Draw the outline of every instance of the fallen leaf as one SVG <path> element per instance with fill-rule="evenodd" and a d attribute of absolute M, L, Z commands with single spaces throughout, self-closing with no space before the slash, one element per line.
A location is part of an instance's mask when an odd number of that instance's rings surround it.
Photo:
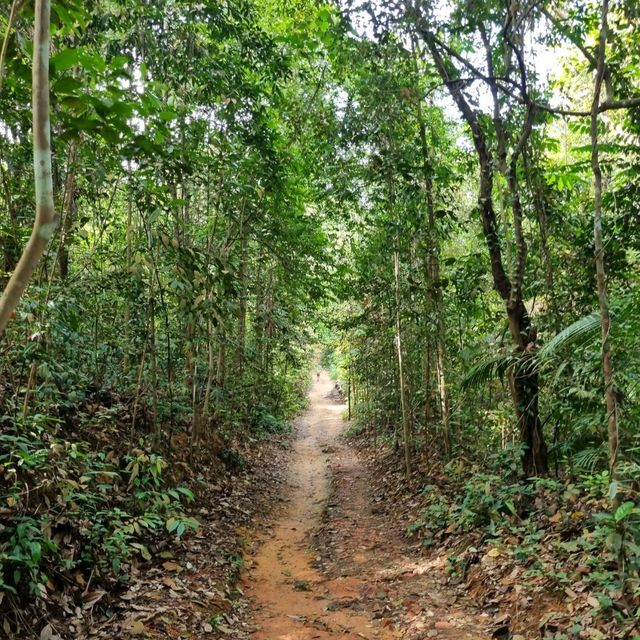
<path fill-rule="evenodd" d="M 49 623 L 40 631 L 40 640 L 54 640 L 60 637 L 55 635 L 52 627 Z"/>
<path fill-rule="evenodd" d="M 161 582 L 166 586 L 174 590 L 178 588 L 176 582 L 172 578 L 168 577 L 164 577 Z"/>
<path fill-rule="evenodd" d="M 83 609 L 88 609 L 92 607 L 99 601 L 103 598 L 106 592 L 102 590 L 97 591 L 92 591 L 84 594 L 82 598 L 83 602 Z"/>
<path fill-rule="evenodd" d="M 437 629 L 444 629 L 453 628 L 454 626 L 451 622 L 444 620 L 440 620 L 435 623 L 434 627 Z"/>
<path fill-rule="evenodd" d="M 126 628 L 128 632 L 132 635 L 140 635 L 145 632 L 145 628 L 144 623 L 140 620 L 130 620 Z"/>

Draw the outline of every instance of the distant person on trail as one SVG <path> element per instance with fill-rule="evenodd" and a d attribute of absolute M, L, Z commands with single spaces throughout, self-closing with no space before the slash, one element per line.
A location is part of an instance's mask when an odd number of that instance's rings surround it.
<path fill-rule="evenodd" d="M 320 372 L 318 371 L 316 375 L 318 377 L 316 378 L 318 382 L 320 378 Z"/>

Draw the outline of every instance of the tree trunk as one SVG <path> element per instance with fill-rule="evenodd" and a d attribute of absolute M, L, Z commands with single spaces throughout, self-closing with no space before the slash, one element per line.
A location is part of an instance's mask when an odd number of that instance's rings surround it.
<path fill-rule="evenodd" d="M 404 450 L 405 471 L 408 480 L 411 473 L 411 436 L 409 422 L 409 411 L 405 384 L 401 332 L 400 309 L 400 270 L 399 253 L 397 248 L 394 253 L 395 310 L 396 347 L 397 353 L 398 373 L 401 407 L 402 426 Z"/>
<path fill-rule="evenodd" d="M 0 175 L 3 187 L 5 203 L 8 215 L 8 234 L 6 232 L 2 241 L 4 270 L 8 276 L 0 279 L 0 286 L 5 286 L 9 274 L 14 270 L 19 258 L 19 249 L 17 241 L 19 230 L 17 213 L 10 187 L 9 178 L 10 169 L 6 172 L 0 158 Z"/>
<path fill-rule="evenodd" d="M 60 278 L 63 281 L 67 279 L 69 266 L 69 245 L 76 207 L 75 193 L 76 187 L 76 179 L 77 141 L 73 140 L 70 144 L 65 182 L 63 201 L 63 220 L 62 231 L 60 235 L 60 241 L 58 259 L 58 267 Z"/>
<path fill-rule="evenodd" d="M 247 239 L 244 228 L 243 222 L 241 222 L 241 232 L 242 236 L 241 243 L 241 250 L 239 280 L 239 302 L 237 320 L 235 363 L 235 370 L 238 377 L 242 376 L 244 368 L 245 352 L 246 328 L 247 304 L 248 292 L 247 277 L 248 273 L 247 252 Z"/>
<path fill-rule="evenodd" d="M 547 449 L 545 444 L 539 415 L 538 398 L 538 374 L 535 367 L 530 366 L 527 354 L 535 349 L 536 335 L 522 298 L 522 287 L 527 250 L 522 227 L 522 211 L 517 180 L 517 163 L 530 134 L 533 120 L 533 109 L 527 108 L 526 120 L 516 147 L 511 156 L 509 166 L 504 166 L 512 202 L 514 224 L 515 256 L 514 279 L 512 283 L 504 267 L 498 226 L 493 201 L 493 170 L 494 160 L 487 144 L 487 140 L 477 115 L 463 94 L 462 85 L 450 75 L 449 68 L 442 57 L 433 34 L 427 31 L 423 35 L 438 71 L 471 131 L 480 166 L 480 180 L 478 206 L 485 239 L 489 254 L 494 287 L 505 303 L 511 336 L 517 353 L 521 355 L 514 377 L 513 394 L 517 420 L 524 451 L 522 463 L 526 476 L 546 474 L 548 470 Z M 496 134 L 501 134 L 500 122 L 498 117 Z M 504 158 L 500 157 L 500 162 L 504 164 Z"/>
<path fill-rule="evenodd" d="M 555 289 L 553 266 L 549 247 L 548 232 L 549 227 L 548 222 L 547 209 L 541 176 L 537 175 L 535 179 L 536 183 L 534 191 L 534 196 L 536 203 L 536 207 L 540 232 L 540 242 L 541 260 L 543 265 L 545 281 L 554 330 L 557 334 L 561 329 L 560 316 L 558 307 Z"/>
<path fill-rule="evenodd" d="M 201 427 L 204 428 L 207 426 L 210 413 L 211 398 L 215 379 L 215 354 L 214 333 L 213 320 L 209 318 L 207 324 L 207 378 L 202 411 Z M 199 429 L 200 433 L 194 434 L 195 442 L 199 441 L 202 429 Z"/>
<path fill-rule="evenodd" d="M 2 335 L 29 282 L 36 267 L 56 229 L 57 221 L 54 208 L 49 113 L 49 46 L 50 0 L 35 0 L 35 14 L 32 95 L 33 99 L 33 145 L 36 211 L 34 226 L 29 240 L 15 269 L 0 298 L 0 336 Z"/>
<path fill-rule="evenodd" d="M 431 342 L 427 337 L 427 343 L 425 344 L 424 357 L 424 391 L 425 395 L 424 406 L 424 412 L 425 428 L 428 432 L 434 421 L 434 415 L 432 399 L 433 391 L 432 373 L 433 369 L 432 360 L 432 347 Z"/>
<path fill-rule="evenodd" d="M 610 472 L 613 478 L 616 470 L 619 445 L 619 429 L 614 385 L 610 338 L 611 324 L 608 295 L 608 288 L 604 260 L 604 247 L 602 225 L 602 204 L 603 186 L 602 173 L 599 160 L 598 139 L 598 120 L 601 91 L 605 73 L 606 47 L 608 28 L 608 0 L 603 0 L 597 64 L 591 113 L 591 125 L 590 129 L 592 154 L 591 159 L 594 189 L 594 241 L 598 296 L 600 312 L 602 364 L 604 383 L 604 392 L 607 414 L 608 440 L 608 452 Z"/>
<path fill-rule="evenodd" d="M 529 316 L 525 305 L 521 302 L 513 309 L 508 309 L 512 337 L 515 343 L 515 335 L 519 336 L 521 346 L 516 349 L 524 356 L 518 360 L 514 368 L 512 390 L 521 442 L 524 446 L 522 463 L 524 472 L 527 477 L 546 475 L 548 471 L 548 454 L 540 420 L 538 403 L 539 393 L 539 385 L 537 369 L 532 363 L 531 358 L 526 356 L 535 345 L 532 334 L 532 329 Z"/>

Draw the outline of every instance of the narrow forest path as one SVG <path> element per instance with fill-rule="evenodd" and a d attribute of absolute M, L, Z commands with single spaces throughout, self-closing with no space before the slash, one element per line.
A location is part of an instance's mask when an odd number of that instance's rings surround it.
<path fill-rule="evenodd" d="M 342 417 L 345 407 L 334 393 L 332 380 L 323 371 L 319 380 L 315 380 L 309 395 L 310 406 L 297 422 L 295 443 L 292 450 L 285 506 L 257 545 L 256 553 L 249 558 L 243 586 L 252 603 L 251 637 L 255 640 L 322 640 L 338 636 L 345 639 L 450 638 L 481 640 L 491 637 L 488 616 L 476 612 L 455 593 L 439 584 L 436 578 L 442 574 L 436 567 L 411 561 L 409 546 L 393 532 L 393 528 L 372 510 L 367 490 L 367 474 L 354 452 L 340 437 L 347 425 Z"/>

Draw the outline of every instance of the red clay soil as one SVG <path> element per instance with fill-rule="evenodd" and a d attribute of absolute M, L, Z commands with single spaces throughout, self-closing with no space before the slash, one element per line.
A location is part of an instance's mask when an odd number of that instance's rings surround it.
<path fill-rule="evenodd" d="M 253 557 L 248 559 L 242 585 L 251 602 L 251 619 L 245 633 L 254 640 L 323 640 L 337 636 L 347 639 L 441 638 L 482 640 L 491 638 L 496 628 L 496 619 L 475 608 L 463 595 L 447 585 L 443 561 L 424 561 L 372 505 L 367 473 L 350 446 L 340 438 L 348 424 L 342 419 L 345 407 L 333 391 L 333 382 L 323 373 L 311 390 L 309 410 L 297 421 L 295 441 L 291 455 L 285 504 L 273 525 L 257 544 Z"/>

